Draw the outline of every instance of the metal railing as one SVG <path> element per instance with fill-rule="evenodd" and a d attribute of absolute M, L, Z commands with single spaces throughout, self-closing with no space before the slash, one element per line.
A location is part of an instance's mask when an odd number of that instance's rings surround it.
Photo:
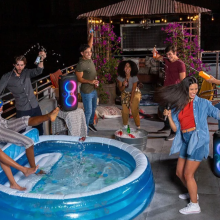
<path fill-rule="evenodd" d="M 34 93 L 38 101 L 39 102 L 44 99 L 48 97 L 48 98 L 52 98 L 52 84 L 50 79 L 50 75 L 48 75 L 36 80 L 31 83 L 33 87 L 34 91 Z M 16 115 L 14 103 L 14 99 L 11 92 L 9 92 L 2 94 L 0 97 L 3 101 L 4 99 L 4 105 L 12 104 L 6 109 L 4 109 L 4 113 L 8 113 L 8 115 L 5 119 L 9 119 L 15 116 Z M 61 71 L 63 74 L 64 75 L 74 72 L 74 69 L 77 64 L 75 64 L 61 70 Z M 14 112 L 10 114 L 7 112 L 10 112 L 12 111 Z M 5 101 L 6 100 L 8 101 Z"/>
<path fill-rule="evenodd" d="M 202 61 L 205 63 L 214 64 L 215 64 L 216 68 L 216 79 L 219 79 L 219 59 L 220 51 L 203 51 L 201 54 Z"/>

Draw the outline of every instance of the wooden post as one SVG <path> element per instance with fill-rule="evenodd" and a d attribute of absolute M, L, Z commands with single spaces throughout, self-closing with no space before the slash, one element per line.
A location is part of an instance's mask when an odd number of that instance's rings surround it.
<path fill-rule="evenodd" d="M 197 28 L 198 32 L 197 30 L 198 38 L 198 44 L 200 49 L 201 47 L 201 13 L 199 13 L 198 16 L 198 30 Z M 198 57 L 201 61 L 201 53 L 198 53 Z"/>

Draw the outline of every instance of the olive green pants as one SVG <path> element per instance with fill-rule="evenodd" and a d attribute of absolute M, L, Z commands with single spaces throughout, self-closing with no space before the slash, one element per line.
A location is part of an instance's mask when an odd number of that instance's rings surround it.
<path fill-rule="evenodd" d="M 140 125 L 139 108 L 139 105 L 141 97 L 141 93 L 139 92 L 135 92 L 134 98 L 132 103 L 131 110 L 132 115 L 136 125 L 138 128 Z M 125 105 L 127 104 L 122 104 L 122 113 L 123 125 L 128 125 L 129 115 L 129 110 L 127 106 Z M 122 93 L 121 100 L 123 100 L 125 96 L 124 93 L 123 95 Z"/>

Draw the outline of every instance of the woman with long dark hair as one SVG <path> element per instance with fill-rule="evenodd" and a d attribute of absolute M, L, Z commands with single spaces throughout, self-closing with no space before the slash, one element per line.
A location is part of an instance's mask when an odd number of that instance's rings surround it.
<path fill-rule="evenodd" d="M 209 133 L 207 119 L 208 116 L 218 119 L 220 119 L 220 111 L 211 104 L 208 100 L 200 98 L 196 95 L 198 91 L 198 83 L 195 77 L 190 76 L 185 78 L 178 84 L 170 86 L 164 87 L 155 93 L 155 99 L 160 105 L 165 106 L 170 105 L 172 110 L 165 109 L 163 113 L 168 118 L 171 128 L 176 134 L 176 135 L 171 148 L 170 155 L 179 152 L 179 156 L 176 170 L 176 174 L 188 190 L 188 193 L 179 195 L 179 198 L 184 199 L 190 198 L 190 202 L 188 206 L 178 211 L 183 214 L 191 214 L 200 213 L 201 211 L 198 201 L 197 186 L 194 175 L 204 157 L 206 158 L 209 154 Z"/>
<path fill-rule="evenodd" d="M 122 111 L 123 124 L 126 129 L 128 125 L 129 113 L 129 108 L 131 108 L 131 112 L 138 130 L 140 127 L 139 106 L 139 105 L 141 97 L 141 93 L 138 87 L 137 88 L 138 78 L 137 76 L 138 70 L 137 66 L 133 61 L 130 60 L 126 61 L 121 61 L 118 67 L 118 75 L 119 75 L 117 79 L 118 81 L 118 85 L 120 92 L 121 90 Z"/>

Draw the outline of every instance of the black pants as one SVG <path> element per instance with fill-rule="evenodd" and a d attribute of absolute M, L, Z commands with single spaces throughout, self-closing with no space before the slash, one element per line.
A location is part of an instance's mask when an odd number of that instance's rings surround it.
<path fill-rule="evenodd" d="M 164 122 L 164 126 L 170 128 L 170 126 L 169 122 L 168 117 L 167 118 Z M 162 115 L 165 108 L 161 106 L 158 106 L 158 112 L 159 110 Z M 175 133 L 171 128 L 171 134 L 175 134 Z"/>
<path fill-rule="evenodd" d="M 24 116 L 28 116 L 32 117 L 37 116 L 41 116 L 42 114 L 40 107 L 39 106 L 35 108 L 30 109 L 32 110 L 23 111 L 17 110 L 16 113 L 17 113 L 16 116 L 18 118 L 20 118 Z M 43 135 L 43 124 L 41 124 L 37 126 L 33 126 L 33 128 L 37 128 L 39 132 L 39 135 Z M 22 130 L 22 131 L 19 132 L 22 133 L 26 130 Z"/>

